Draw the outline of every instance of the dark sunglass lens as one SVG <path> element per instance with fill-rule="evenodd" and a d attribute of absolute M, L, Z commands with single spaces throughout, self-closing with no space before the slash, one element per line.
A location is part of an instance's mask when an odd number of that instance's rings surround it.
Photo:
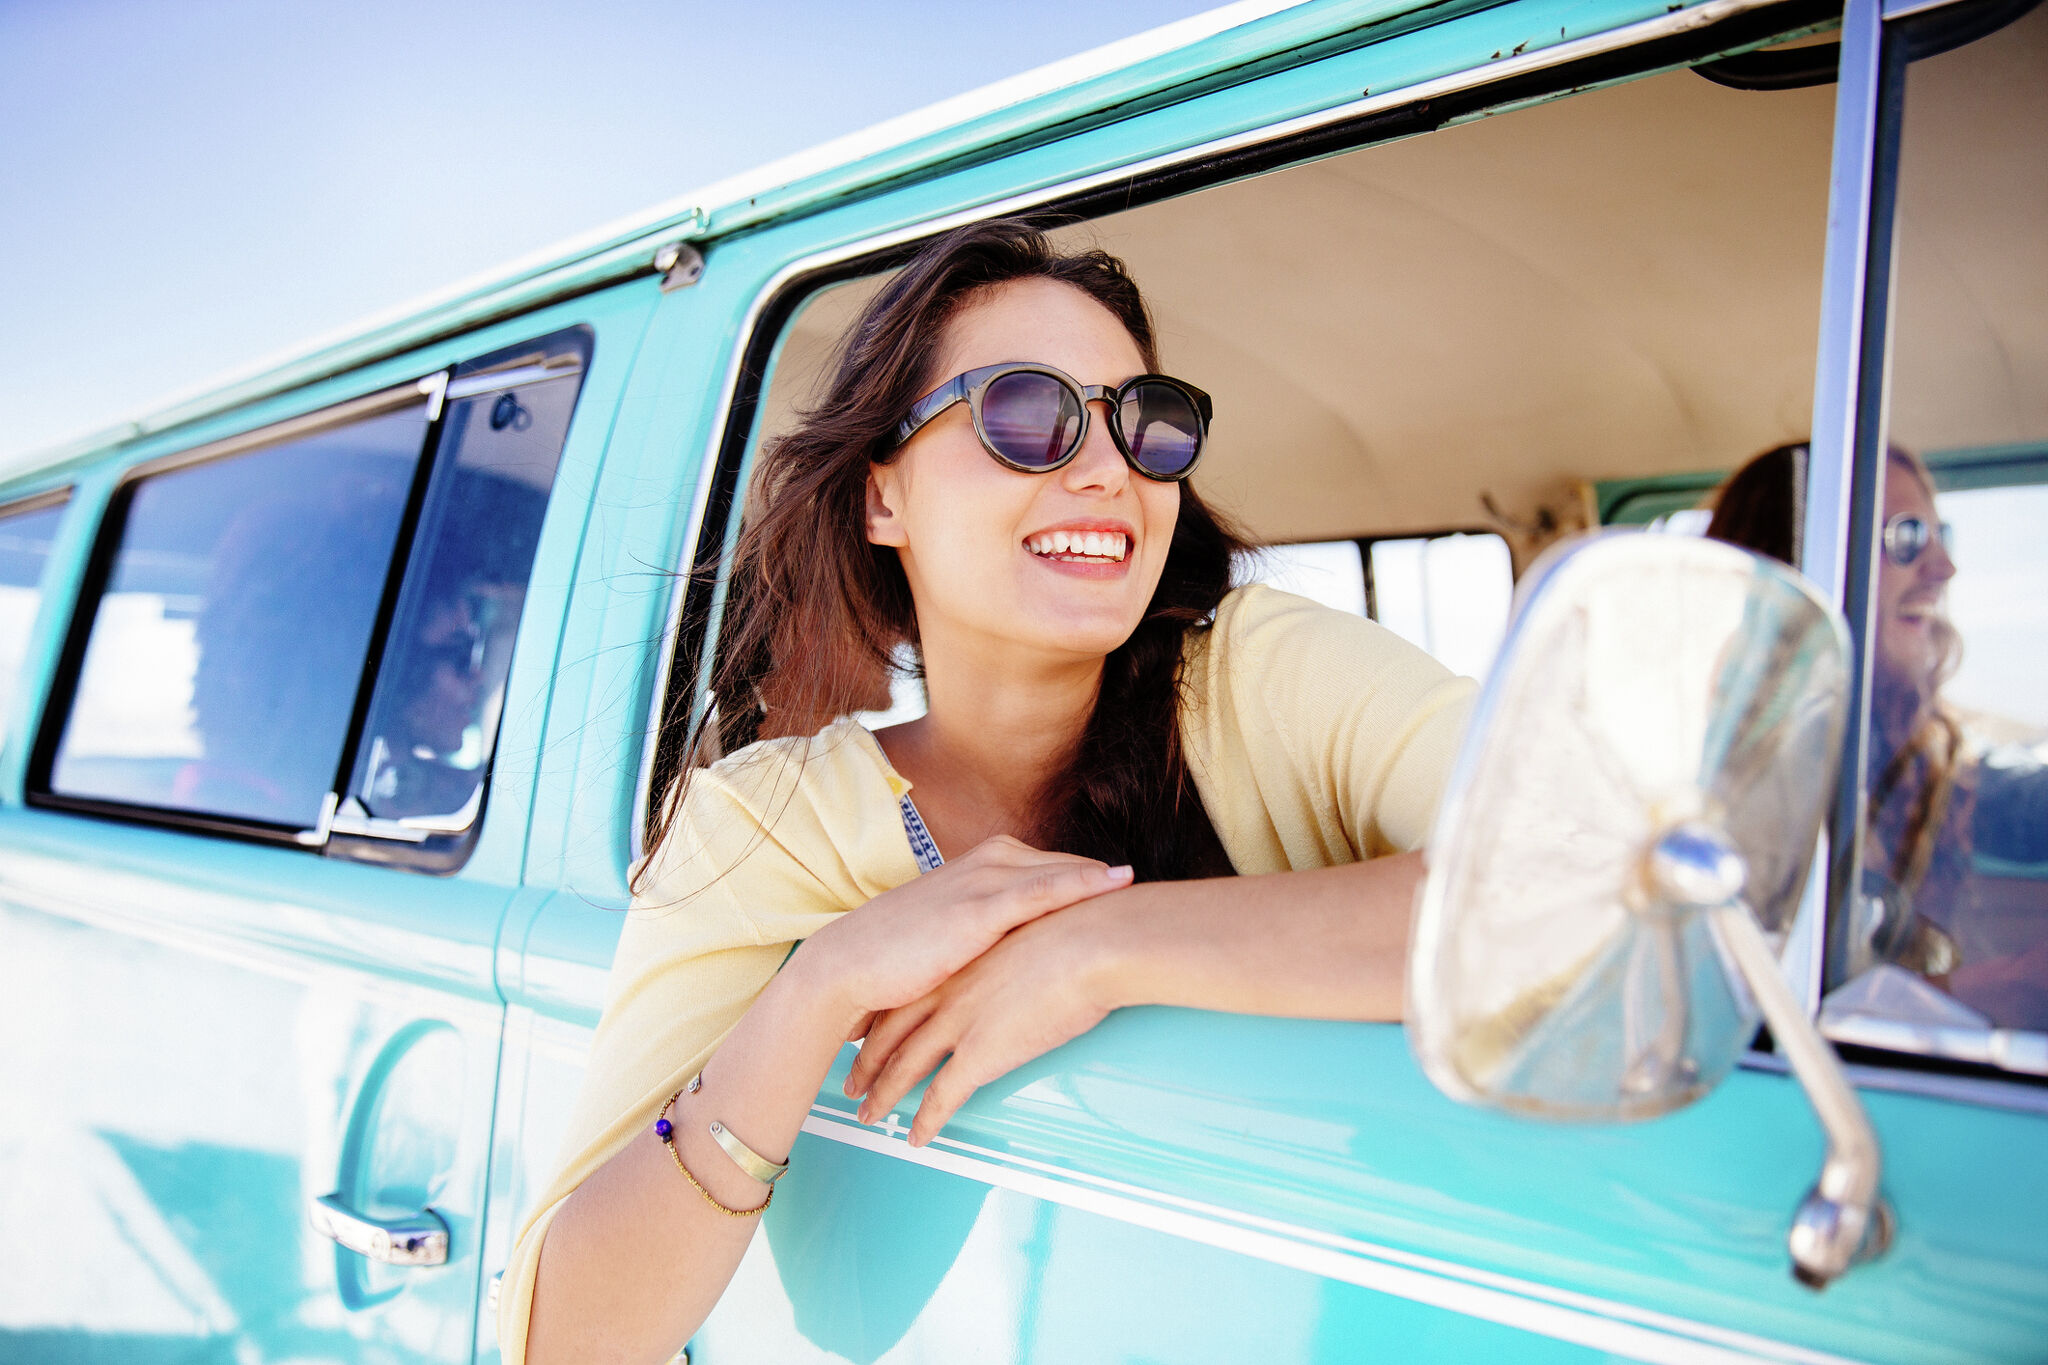
<path fill-rule="evenodd" d="M 1157 477 L 1177 477 L 1190 469 L 1201 448 L 1202 426 L 1192 398 L 1174 385 L 1145 381 L 1123 395 L 1118 412 L 1119 428 L 1131 458 L 1141 469 Z"/>
<path fill-rule="evenodd" d="M 1071 450 L 1079 435 L 1081 410 L 1076 396 L 1051 376 L 1028 372 L 1018 372 L 999 377 L 989 384 L 982 394 L 981 421 L 988 443 L 1005 461 L 1030 471 L 1052 468 Z"/>

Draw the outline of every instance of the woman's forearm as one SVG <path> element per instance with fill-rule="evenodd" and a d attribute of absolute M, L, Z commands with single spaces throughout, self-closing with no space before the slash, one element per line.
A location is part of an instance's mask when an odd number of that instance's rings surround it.
<path fill-rule="evenodd" d="M 731 1216 L 714 1208 L 684 1177 L 650 1125 L 580 1185 L 555 1216 L 542 1248 L 525 1355 L 529 1365 L 556 1365 L 560 1362 L 657 1362 L 667 1359 L 707 1317 L 745 1251 L 760 1218 Z M 745 1174 L 707 1132 L 714 1118 L 769 1161 L 784 1161 L 843 1041 L 848 1023 L 826 993 L 807 978 L 801 951 L 763 992 L 704 1069 L 700 1093 L 681 1096 L 669 1113 L 676 1152 L 698 1182 L 728 1208 L 751 1209 L 762 1204 L 768 1189 Z"/>
<path fill-rule="evenodd" d="M 816 929 L 770 982 L 705 1067 L 701 1092 L 679 1097 L 672 1111 L 674 1151 L 711 1198 L 695 1189 L 650 1130 L 640 1134 L 577 1187 L 554 1216 L 541 1251 L 527 1340 L 529 1365 L 569 1362 L 656 1362 L 666 1359 L 708 1315 L 745 1251 L 759 1218 L 731 1216 L 710 1202 L 745 1211 L 762 1205 L 767 1189 L 744 1174 L 707 1132 L 714 1119 L 768 1161 L 784 1161 L 840 1047 L 874 1013 L 916 1001 L 1028 920 L 1128 886 L 1131 870 L 996 838 L 936 871 L 890 891 Z"/>
<path fill-rule="evenodd" d="M 1070 911 L 1090 919 L 1090 932 L 1100 936 L 1105 990 L 1113 1004 L 1168 1004 L 1242 1013 L 1364 1020 L 1396 1020 L 1402 1016 L 1407 947 L 1413 900 L 1424 873 L 1421 853 L 1407 853 L 1326 869 L 1186 882 L 1147 883 Z"/>

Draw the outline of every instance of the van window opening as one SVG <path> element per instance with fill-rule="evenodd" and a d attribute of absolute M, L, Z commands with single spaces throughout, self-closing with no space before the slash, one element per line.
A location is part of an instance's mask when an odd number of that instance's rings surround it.
<path fill-rule="evenodd" d="M 1522 566 L 1555 534 L 1588 526 L 1593 483 L 1734 465 L 1755 449 L 1799 433 L 1809 419 L 1833 100 L 1832 87 L 1745 96 L 1677 71 L 1387 144 L 1379 144 L 1071 225 L 1054 234 L 1068 246 L 1099 245 L 1125 258 L 1149 294 L 1168 365 L 1213 385 L 1218 414 L 1198 484 L 1270 546 L 1365 543 L 1388 595 L 1372 614 L 1426 646 L 1458 636 L 1447 663 L 1483 673 L 1505 620 L 1505 591 L 1475 609 L 1486 624 L 1467 630 L 1450 622 L 1464 594 L 1436 589 L 1435 620 L 1426 607 L 1428 574 L 1473 553 Z M 826 287 L 805 299 L 778 338 L 753 444 L 784 430 L 820 383 L 838 337 L 887 276 L 881 273 Z M 1444 526 L 1486 526 L 1494 508 L 1511 518 L 1509 534 L 1441 541 Z M 909 673 L 901 669 L 891 718 L 919 710 Z M 1559 155 L 1593 145 L 1601 156 Z"/>

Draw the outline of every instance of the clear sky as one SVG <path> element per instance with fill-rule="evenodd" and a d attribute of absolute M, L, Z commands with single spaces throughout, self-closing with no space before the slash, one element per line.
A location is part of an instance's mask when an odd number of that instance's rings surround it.
<path fill-rule="evenodd" d="M 122 418 L 218 374 L 717 178 L 1059 58 L 1211 8 L 1211 0 L 924 0 L 752 0 L 748 3 L 372 0 L 316 5 L 291 0 L 0 0 L 0 472 L 28 451 Z"/>

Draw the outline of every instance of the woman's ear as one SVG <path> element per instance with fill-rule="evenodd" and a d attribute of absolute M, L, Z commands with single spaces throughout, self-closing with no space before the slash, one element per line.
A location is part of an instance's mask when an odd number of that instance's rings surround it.
<path fill-rule="evenodd" d="M 865 519 L 867 539 L 872 544 L 900 547 L 908 543 L 898 510 L 902 498 L 897 468 L 893 465 L 871 464 L 866 483 Z"/>

